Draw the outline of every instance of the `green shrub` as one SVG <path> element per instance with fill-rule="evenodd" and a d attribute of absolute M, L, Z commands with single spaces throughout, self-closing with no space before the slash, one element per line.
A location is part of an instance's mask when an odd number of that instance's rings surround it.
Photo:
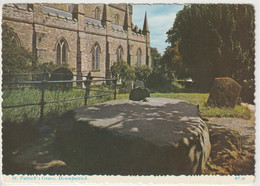
<path fill-rule="evenodd" d="M 152 91 L 164 92 L 168 92 L 169 88 L 170 86 L 171 88 L 171 82 L 167 79 L 165 75 L 157 72 L 153 71 L 147 79 L 147 81 L 145 83 L 146 87 Z"/>
<path fill-rule="evenodd" d="M 134 80 L 135 78 L 135 76 L 134 69 L 130 66 L 124 61 L 121 58 L 120 60 L 113 64 L 111 68 L 112 77 L 115 78 L 116 78 L 121 80 L 123 86 L 125 86 L 127 81 Z"/>
<path fill-rule="evenodd" d="M 245 80 L 241 83 L 242 89 L 240 95 L 241 99 L 242 97 L 243 102 L 250 103 L 250 104 L 254 104 L 255 95 L 254 97 L 255 89 L 255 83 L 254 79 L 250 79 L 252 80 Z"/>
<path fill-rule="evenodd" d="M 27 77 L 25 76 L 18 77 L 12 76 L 9 74 L 18 73 L 23 73 L 30 72 L 34 59 L 33 55 L 20 45 L 18 38 L 17 40 L 17 35 L 12 28 L 6 25 L 7 24 L 2 24 L 2 68 L 4 76 L 3 77 L 3 81 L 13 81 L 13 80 L 18 78 L 18 80 L 27 80 Z"/>
<path fill-rule="evenodd" d="M 153 92 L 159 92 L 163 93 L 170 92 L 178 92 L 185 87 L 180 84 L 175 81 L 177 80 L 169 80 L 166 76 L 165 74 L 159 72 L 153 71 L 149 76 L 147 79 L 146 83 L 145 81 L 145 86 Z"/>
<path fill-rule="evenodd" d="M 152 70 L 149 66 L 145 65 L 137 65 L 137 67 L 136 65 L 134 69 L 135 71 L 135 78 L 136 80 L 140 80 L 144 82 L 146 81 L 149 76 L 152 72 Z"/>

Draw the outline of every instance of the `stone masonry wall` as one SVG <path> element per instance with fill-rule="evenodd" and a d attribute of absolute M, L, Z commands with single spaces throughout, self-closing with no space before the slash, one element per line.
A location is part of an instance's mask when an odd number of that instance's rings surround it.
<path fill-rule="evenodd" d="M 47 29 L 43 29 L 47 27 L 41 26 L 37 26 L 38 30 L 37 31 L 37 40 L 36 38 L 37 44 L 37 49 L 40 62 L 44 63 L 52 62 L 56 63 L 56 47 L 57 43 L 61 38 L 65 39 L 68 45 L 68 63 L 71 68 L 74 69 L 76 68 L 76 62 L 77 46 L 77 42 L 76 37 L 77 39 L 77 33 L 74 31 L 66 30 L 62 30 L 58 28 L 56 28 L 48 27 Z"/>
<path fill-rule="evenodd" d="M 146 44 L 144 43 L 139 42 L 135 41 L 131 41 L 131 48 L 130 52 L 131 58 L 131 66 L 133 66 L 137 65 L 137 52 L 140 47 L 141 50 L 141 65 L 145 65 L 146 63 Z"/>
<path fill-rule="evenodd" d="M 141 34 L 137 34 L 131 31 L 129 32 L 121 29 L 115 25 L 112 25 L 108 28 L 97 21 L 98 22 L 91 22 L 91 20 L 86 20 L 85 15 L 93 19 L 95 7 L 99 6 L 101 15 L 99 16 L 102 20 L 104 5 L 102 4 L 90 4 L 80 5 L 84 14 L 79 15 L 78 20 L 74 18 L 72 5 L 64 4 L 24 4 L 20 6 L 11 4 L 7 4 L 2 7 L 3 17 L 3 22 L 13 28 L 19 39 L 22 46 L 29 50 L 31 52 L 36 51 L 38 58 L 41 63 L 57 62 L 56 55 L 56 47 L 59 40 L 63 38 L 66 42 L 68 47 L 68 64 L 75 74 L 77 71 L 77 63 L 81 65 L 80 70 L 85 76 L 90 70 L 94 76 L 106 76 L 106 69 L 110 69 L 112 65 L 117 59 L 117 50 L 120 45 L 123 49 L 123 60 L 128 61 L 128 50 L 130 50 L 131 65 L 135 65 L 137 62 L 137 51 L 140 47 L 142 54 L 141 61 L 144 66 L 146 63 L 146 36 Z M 125 19 L 126 8 L 126 4 L 116 5 L 109 5 L 109 13 L 111 24 L 114 24 L 114 20 L 113 15 L 118 14 L 119 16 L 119 25 L 123 27 Z M 100 70 L 92 70 L 92 55 L 91 50 L 97 42 L 101 49 L 100 58 Z M 107 67 L 106 60 L 109 59 L 109 66 Z M 107 41 L 109 47 L 109 51 L 107 54 Z M 130 12 L 130 20 L 132 20 L 131 16 L 133 12 Z"/>
<path fill-rule="evenodd" d="M 83 74 L 87 74 L 90 70 L 91 72 L 91 74 L 95 76 L 100 76 L 104 77 L 105 75 L 105 69 L 106 51 L 106 38 L 102 36 L 95 35 L 89 34 L 85 34 L 85 44 L 86 48 L 84 50 L 84 57 L 82 54 L 83 59 L 82 60 L 82 68 Z M 93 47 L 97 42 L 100 47 L 101 51 L 100 56 L 100 69 L 98 70 L 92 70 L 92 54 L 91 52 Z"/>
<path fill-rule="evenodd" d="M 110 6 L 110 19 L 112 23 L 112 24 L 116 24 L 115 22 L 115 18 L 116 14 L 120 17 L 118 17 L 119 19 L 119 25 L 122 26 L 124 25 L 125 13 L 125 11 L 120 10 L 116 8 Z"/>
<path fill-rule="evenodd" d="M 102 19 L 104 6 L 103 4 L 87 4 L 85 5 L 84 6 L 84 10 L 85 16 L 89 17 L 94 19 L 95 17 L 95 8 L 96 8 L 98 7 L 100 11 L 100 19 Z"/>
<path fill-rule="evenodd" d="M 128 53 L 127 45 L 127 41 L 128 40 L 124 39 L 125 40 L 117 38 L 109 37 L 109 41 L 110 45 L 109 49 L 110 59 L 110 68 L 113 64 L 113 63 L 117 61 L 117 51 L 120 45 L 122 46 L 123 52 L 123 58 L 122 58 L 126 63 L 127 61 L 127 51 Z"/>
<path fill-rule="evenodd" d="M 70 4 L 57 4 L 47 3 L 42 4 L 44 5 L 58 9 L 66 11 L 69 11 L 69 7 L 67 6 Z"/>
<path fill-rule="evenodd" d="M 15 7 L 11 4 L 7 4 L 6 6 L 3 6 L 2 13 L 3 16 L 2 21 L 13 28 L 15 33 L 16 33 L 22 46 L 24 46 L 28 51 L 32 52 L 32 40 L 33 30 L 32 26 L 33 20 L 33 13 L 27 10 L 21 9 L 19 9 Z M 22 33 L 21 31 L 22 29 Z"/>
<path fill-rule="evenodd" d="M 28 23 L 22 23 L 10 20 L 3 20 L 3 23 L 6 23 L 8 25 L 13 25 L 11 26 L 14 30 L 14 31 L 17 35 L 19 39 L 21 46 L 23 46 L 30 52 L 32 52 L 32 38 L 33 33 L 32 24 Z M 20 32 L 20 30 L 23 30 L 27 32 Z"/>

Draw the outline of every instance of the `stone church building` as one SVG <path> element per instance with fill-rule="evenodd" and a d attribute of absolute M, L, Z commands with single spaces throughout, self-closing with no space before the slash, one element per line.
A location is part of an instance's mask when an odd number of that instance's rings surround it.
<path fill-rule="evenodd" d="M 14 40 L 18 44 L 24 47 L 35 55 L 41 63 L 47 63 L 52 62 L 56 64 L 67 64 L 75 75 L 86 75 L 90 70 L 92 75 L 103 77 L 110 77 L 110 69 L 113 63 L 121 58 L 131 66 L 138 65 L 151 65 L 150 42 L 150 33 L 146 14 L 144 14 L 144 24 L 142 30 L 133 25 L 132 18 L 133 11 L 132 5 L 126 4 L 4 4 L 2 11 L 2 22 L 13 28 L 15 33 Z"/>

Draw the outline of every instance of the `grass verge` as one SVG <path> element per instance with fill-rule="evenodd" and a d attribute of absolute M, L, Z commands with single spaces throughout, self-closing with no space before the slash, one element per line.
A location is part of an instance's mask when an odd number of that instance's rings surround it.
<path fill-rule="evenodd" d="M 195 105 L 199 105 L 200 111 L 202 116 L 205 117 L 230 117 L 235 118 L 250 119 L 251 115 L 251 113 L 247 106 L 237 105 L 233 108 L 224 107 L 220 108 L 211 106 L 204 106 L 207 101 L 209 94 L 207 93 L 155 93 L 150 95 L 152 96 L 150 97 L 161 97 L 175 99 L 179 99 Z"/>
<path fill-rule="evenodd" d="M 209 94 L 207 93 L 151 93 L 151 97 L 159 97 L 175 99 L 179 99 L 195 105 L 199 105 L 201 114 L 204 117 L 229 117 L 246 119 L 250 119 L 251 114 L 249 109 L 245 106 L 238 106 L 238 105 L 234 108 L 222 108 L 207 106 L 206 108 L 205 104 L 208 98 Z M 3 92 L 3 101 L 2 105 L 14 105 L 30 103 L 39 103 L 41 94 L 39 90 L 25 89 L 26 90 L 8 91 Z M 16 108 L 10 109 L 2 109 L 3 114 L 2 121 L 18 122 L 22 122 L 26 120 L 38 120 L 40 116 L 40 106 L 29 106 L 27 107 Z M 46 104 L 44 110 L 44 114 L 46 118 L 54 116 L 60 116 L 67 111 L 71 109 L 84 106 L 84 99 L 79 100 L 63 102 L 52 104 Z M 58 90 L 52 91 L 46 91 L 45 96 L 45 101 L 60 100 L 70 98 L 83 97 L 86 91 L 82 89 L 73 89 L 69 91 L 62 91 Z M 113 99 L 113 95 L 109 95 L 111 96 L 96 97 L 88 100 L 88 105 L 89 105 L 106 101 Z M 117 94 L 117 99 L 129 99 L 129 94 Z M 97 92 L 92 91 L 90 95 L 97 94 Z M 106 91 L 106 88 L 101 90 Z"/>
<path fill-rule="evenodd" d="M 3 97 L 2 95 L 3 100 L 2 105 L 4 106 L 8 106 L 24 104 L 35 103 L 39 103 L 41 98 L 41 94 L 40 90 L 34 89 L 26 89 L 22 90 L 8 91 L 3 91 Z M 37 121 L 40 117 L 40 106 L 26 106 L 24 107 L 12 108 L 6 109 L 2 109 L 3 114 L 2 121 L 17 122 L 19 123 L 24 121 L 33 120 Z M 49 104 L 44 105 L 44 115 L 46 119 L 53 116 L 57 117 L 60 116 L 67 111 L 75 108 L 84 106 L 84 99 L 80 99 L 78 100 L 68 101 Z M 80 97 L 84 97 L 85 93 L 85 89 L 73 89 L 68 91 L 54 90 L 53 91 L 47 90 L 45 92 L 45 100 L 46 102 L 50 101 L 61 100 Z M 88 100 L 88 105 L 89 105 L 106 101 L 113 99 L 113 95 L 109 95 L 107 96 L 102 96 L 90 98 Z M 90 92 L 90 96 L 99 94 L 95 91 Z M 98 90 L 99 91 L 108 91 L 102 89 Z"/>

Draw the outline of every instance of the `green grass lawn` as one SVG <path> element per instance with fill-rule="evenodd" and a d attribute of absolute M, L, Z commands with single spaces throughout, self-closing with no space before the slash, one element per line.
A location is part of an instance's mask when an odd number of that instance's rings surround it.
<path fill-rule="evenodd" d="M 250 111 L 247 106 L 242 106 L 236 105 L 235 108 L 227 108 L 225 107 L 221 108 L 209 106 L 204 106 L 207 101 L 209 94 L 207 93 L 155 93 L 150 95 L 152 96 L 150 97 L 162 97 L 166 98 L 179 99 L 195 105 L 199 105 L 200 111 L 202 116 L 205 117 L 229 117 L 246 119 L 250 119 L 251 115 Z"/>
<path fill-rule="evenodd" d="M 33 103 L 39 103 L 41 98 L 41 94 L 40 90 L 34 89 L 23 89 L 25 90 L 7 91 L 3 91 L 3 99 L 2 106 L 7 106 L 24 104 Z M 3 114 L 2 119 L 3 121 L 16 122 L 22 122 L 25 120 L 35 120 L 37 121 L 40 117 L 40 106 L 25 106 L 27 107 L 10 108 L 1 110 Z M 80 107 L 84 107 L 84 99 L 80 99 L 78 100 L 68 101 L 56 103 L 48 104 L 44 105 L 44 112 L 45 118 L 55 116 L 60 116 L 65 113 L 65 112 L 74 108 Z M 65 91 L 57 90 L 53 91 L 47 90 L 45 92 L 45 100 L 46 102 L 50 101 L 67 99 L 71 98 L 84 97 L 85 93 L 85 89 L 71 89 L 73 90 Z M 102 102 L 113 99 L 113 95 L 108 95 L 108 96 L 89 98 L 88 101 L 88 106 L 93 104 Z M 90 96 L 98 94 L 96 91 L 90 92 Z M 107 91 L 107 89 L 98 89 L 100 90 Z"/>
<path fill-rule="evenodd" d="M 207 93 L 151 93 L 151 97 L 158 97 L 175 99 L 179 99 L 195 105 L 199 105 L 200 111 L 202 116 L 205 117 L 229 117 L 246 119 L 250 119 L 251 114 L 249 109 L 245 106 L 240 106 L 238 105 L 234 107 L 236 108 L 221 108 L 209 106 L 204 106 L 207 101 L 209 94 Z M 127 94 L 119 94 L 118 96 L 117 94 L 117 99 L 128 99 L 129 95 Z"/>
<path fill-rule="evenodd" d="M 200 110 L 203 117 L 233 117 L 246 119 L 250 119 L 250 112 L 248 108 L 244 106 L 237 106 L 233 109 L 234 108 L 228 108 L 206 107 L 205 104 L 208 98 L 209 94 L 207 93 L 151 93 L 151 97 L 159 97 L 175 99 L 179 99 L 195 105 L 199 105 Z M 41 95 L 40 90 L 24 89 L 26 90 L 8 91 L 3 91 L 3 100 L 2 105 L 14 105 L 30 103 L 39 103 Z M 40 106 L 29 106 L 27 107 L 16 108 L 8 109 L 3 109 L 3 114 L 2 121 L 22 121 L 28 119 L 32 119 L 37 120 L 40 116 Z M 84 106 L 84 99 L 79 100 L 63 102 L 51 104 L 46 104 L 44 109 L 44 113 L 46 118 L 53 115 L 60 116 L 67 111 L 71 109 Z M 82 89 L 73 89 L 70 91 L 46 91 L 45 96 L 45 101 L 60 100 L 70 98 L 83 97 L 86 91 Z M 113 99 L 113 95 L 109 95 L 111 96 L 97 97 L 88 99 L 88 105 L 102 102 Z M 117 94 L 117 99 L 129 99 L 129 94 Z M 102 90 L 106 90 L 108 89 L 96 87 L 96 89 Z M 91 95 L 98 94 L 92 90 Z"/>

